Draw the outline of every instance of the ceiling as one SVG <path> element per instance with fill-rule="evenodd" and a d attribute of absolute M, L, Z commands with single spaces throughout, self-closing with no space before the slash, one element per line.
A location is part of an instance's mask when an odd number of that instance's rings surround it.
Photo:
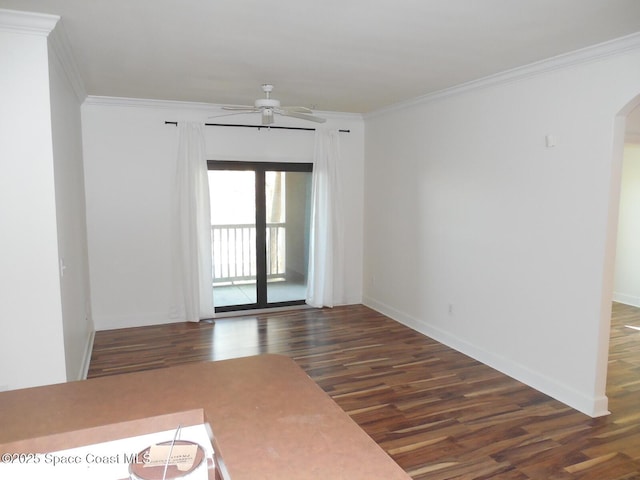
<path fill-rule="evenodd" d="M 273 96 L 286 105 L 308 106 L 319 110 L 366 113 L 402 101 L 530 63 L 640 31 L 640 0 L 208 0 L 0 0 L 0 7 L 60 15 L 89 95 L 204 102 L 222 104 L 247 104 L 262 96 L 261 83 L 275 84 Z"/>

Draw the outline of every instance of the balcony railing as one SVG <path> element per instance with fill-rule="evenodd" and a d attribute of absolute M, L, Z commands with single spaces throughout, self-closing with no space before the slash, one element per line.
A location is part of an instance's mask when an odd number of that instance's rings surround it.
<path fill-rule="evenodd" d="M 212 225 L 213 267 L 213 275 L 214 283 L 233 282 L 255 279 L 257 274 L 256 255 L 256 228 L 254 224 L 228 224 L 226 225 Z M 273 278 L 285 275 L 286 269 L 286 244 L 285 237 L 286 223 L 268 223 L 266 228 L 267 278 Z"/>

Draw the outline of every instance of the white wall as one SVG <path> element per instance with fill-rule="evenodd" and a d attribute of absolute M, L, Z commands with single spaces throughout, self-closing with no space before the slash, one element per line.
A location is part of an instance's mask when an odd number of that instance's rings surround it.
<path fill-rule="evenodd" d="M 81 85 L 74 84 L 78 78 L 72 58 L 67 53 L 64 41 L 60 37 L 64 33 L 58 28 L 49 36 L 49 67 L 56 208 L 59 259 L 61 268 L 60 289 L 62 308 L 66 371 L 68 380 L 77 380 L 85 377 L 93 339 L 93 326 L 90 310 L 90 297 L 83 167 L 80 106 L 84 98 L 84 91 Z"/>
<path fill-rule="evenodd" d="M 177 129 L 164 121 L 194 120 L 203 121 L 210 115 L 220 112 L 217 107 L 203 105 L 118 99 L 88 98 L 82 109 L 90 268 L 92 295 L 92 313 L 97 330 L 164 323 L 169 322 L 170 262 L 169 245 L 170 199 L 177 146 Z M 341 136 L 343 157 L 342 167 L 349 193 L 344 202 L 347 221 L 347 263 L 345 283 L 345 294 L 340 303 L 360 303 L 362 293 L 362 231 L 364 143 L 363 122 L 360 116 L 333 114 L 327 124 L 352 130 Z M 206 127 L 207 152 L 209 159 L 281 161 L 312 161 L 313 134 L 308 132 L 240 128 Z M 208 121 L 223 123 L 250 121 L 244 117 L 225 117 Z"/>
<path fill-rule="evenodd" d="M 29 29 L 30 33 L 0 29 L 0 199 L 0 319 L 2 330 L 0 337 L 0 387 L 12 389 L 66 381 L 66 373 L 58 263 L 58 244 L 56 218 L 47 43 L 46 35 L 55 23 L 55 19 L 37 16 L 36 23 L 48 24 L 42 29 Z M 28 24 L 30 20 L 17 16 L 13 19 L 19 24 Z M 8 16 L 0 11 L 0 16 Z"/>
<path fill-rule="evenodd" d="M 625 144 L 620 201 L 619 228 L 616 255 L 615 296 L 615 300 L 623 303 L 640 307 L 640 173 L 640 144 L 630 144 Z"/>
<path fill-rule="evenodd" d="M 617 215 L 616 170 L 621 159 L 614 157 L 614 119 L 620 110 L 640 92 L 640 54 L 637 37 L 616 56 L 612 44 L 592 55 L 569 56 L 371 114 L 365 118 L 366 131 L 364 281 L 365 303 L 594 417 L 607 412 L 605 388 L 612 268 L 612 212 Z M 546 148 L 545 136 L 554 135 L 558 145 Z"/>

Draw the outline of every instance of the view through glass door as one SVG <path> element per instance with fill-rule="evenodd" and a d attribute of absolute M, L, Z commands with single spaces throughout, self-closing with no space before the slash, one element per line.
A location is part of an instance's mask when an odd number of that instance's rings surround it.
<path fill-rule="evenodd" d="M 312 164 L 208 161 L 211 205 L 214 304 L 217 311 L 223 311 L 303 304 L 306 294 L 306 287 L 309 241 L 311 179 Z"/>

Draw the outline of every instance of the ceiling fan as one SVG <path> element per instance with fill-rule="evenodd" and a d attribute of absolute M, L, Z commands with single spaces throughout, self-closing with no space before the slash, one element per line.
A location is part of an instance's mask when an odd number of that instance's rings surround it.
<path fill-rule="evenodd" d="M 231 105 L 221 107 L 225 110 L 235 111 L 238 113 L 261 113 L 262 125 L 271 125 L 274 121 L 274 114 L 282 115 L 320 123 L 324 123 L 326 119 L 313 115 L 311 109 L 304 107 L 285 107 L 281 106 L 280 101 L 275 99 L 271 98 L 271 93 L 273 89 L 273 85 L 269 84 L 263 84 L 262 89 L 265 94 L 265 98 L 257 99 L 253 106 Z"/>

